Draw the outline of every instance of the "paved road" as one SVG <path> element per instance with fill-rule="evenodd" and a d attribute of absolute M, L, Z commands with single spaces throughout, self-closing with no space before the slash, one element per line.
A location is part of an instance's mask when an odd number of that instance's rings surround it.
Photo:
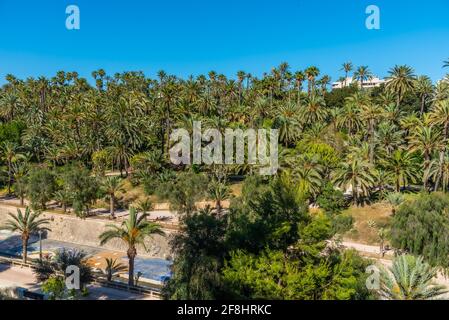
<path fill-rule="evenodd" d="M 31 269 L 18 267 L 11 267 L 0 263 L 0 288 L 5 287 L 22 287 L 32 291 L 38 292 L 40 288 Z M 90 300 L 155 300 L 155 299 L 145 295 L 136 294 L 130 293 L 126 291 L 103 287 L 96 285 L 89 285 L 88 287 L 90 294 L 88 298 Z"/>

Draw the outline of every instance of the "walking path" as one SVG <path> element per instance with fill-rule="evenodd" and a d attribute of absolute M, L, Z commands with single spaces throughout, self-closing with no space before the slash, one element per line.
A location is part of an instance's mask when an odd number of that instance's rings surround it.
<path fill-rule="evenodd" d="M 0 263 L 0 288 L 21 287 L 34 292 L 40 292 L 40 287 L 31 269 L 24 267 L 19 267 L 15 266 L 11 267 Z M 88 289 L 90 293 L 86 300 L 156 300 L 156 298 L 145 295 L 131 293 L 127 291 L 104 287 L 97 285 L 88 285 Z"/>

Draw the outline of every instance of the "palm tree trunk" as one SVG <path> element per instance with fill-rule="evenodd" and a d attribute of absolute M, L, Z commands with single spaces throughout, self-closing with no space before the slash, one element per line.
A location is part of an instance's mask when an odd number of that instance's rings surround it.
<path fill-rule="evenodd" d="M 371 164 L 375 163 L 374 162 L 374 125 L 371 119 L 369 122 L 369 143 L 369 159 Z"/>
<path fill-rule="evenodd" d="M 27 263 L 27 250 L 28 240 L 25 236 L 22 240 L 23 252 L 22 257 L 23 255 L 23 263 Z"/>
<path fill-rule="evenodd" d="M 424 112 L 425 102 L 425 96 L 424 94 L 421 98 L 421 105 L 420 114 L 421 116 Z"/>
<path fill-rule="evenodd" d="M 11 161 L 8 161 L 8 195 L 12 194 L 11 193 L 11 186 L 12 176 Z"/>
<path fill-rule="evenodd" d="M 128 277 L 129 277 L 128 284 L 130 286 L 134 286 L 134 262 L 136 254 L 136 250 L 134 247 L 130 247 L 128 250 L 129 267 Z"/>
<path fill-rule="evenodd" d="M 115 219 L 115 197 L 112 193 L 110 196 L 110 212 L 111 218 Z"/>

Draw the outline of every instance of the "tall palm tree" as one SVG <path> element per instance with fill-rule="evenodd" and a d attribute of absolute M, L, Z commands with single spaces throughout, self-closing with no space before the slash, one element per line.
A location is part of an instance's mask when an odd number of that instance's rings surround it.
<path fill-rule="evenodd" d="M 440 131 L 436 127 L 424 126 L 418 126 L 414 134 L 410 138 L 410 151 L 413 152 L 417 151 L 421 152 L 424 158 L 424 174 L 423 178 L 424 188 L 427 188 L 428 177 L 426 173 L 430 165 L 431 156 L 434 151 L 439 151 L 444 149 L 445 145 L 442 138 Z"/>
<path fill-rule="evenodd" d="M 368 66 L 359 66 L 355 71 L 353 77 L 353 79 L 359 82 L 362 89 L 363 89 L 364 85 L 364 82 L 369 80 L 373 78 L 373 75 L 371 71 L 369 70 Z"/>
<path fill-rule="evenodd" d="M 420 98 L 421 102 L 420 114 L 422 115 L 425 111 L 425 109 L 426 103 L 429 97 L 431 97 L 434 91 L 434 87 L 431 80 L 428 76 L 419 76 L 416 80 L 415 88 L 416 92 Z"/>
<path fill-rule="evenodd" d="M 3 160 L 6 162 L 8 170 L 8 195 L 12 194 L 11 193 L 11 187 L 13 180 L 13 163 L 21 159 L 25 159 L 24 155 L 18 152 L 18 147 L 16 144 L 9 141 L 5 141 L 1 146 L 1 152 Z"/>
<path fill-rule="evenodd" d="M 376 128 L 377 124 L 381 118 L 382 113 L 382 109 L 376 104 L 372 103 L 362 105 L 361 110 L 361 117 L 368 125 L 368 132 L 369 138 L 368 136 L 369 148 L 369 159 L 370 163 L 374 163 L 375 136 Z"/>
<path fill-rule="evenodd" d="M 334 183 L 339 187 L 343 187 L 345 191 L 350 186 L 352 190 L 353 203 L 358 206 L 359 202 L 360 195 L 364 196 L 368 195 L 370 189 L 374 184 L 374 178 L 373 167 L 367 162 L 354 157 L 342 163 L 341 167 L 337 169 L 334 179 Z"/>
<path fill-rule="evenodd" d="M 296 82 L 297 96 L 297 104 L 300 104 L 302 87 L 303 83 L 305 80 L 305 76 L 304 72 L 300 71 L 298 71 L 294 74 L 295 84 Z"/>
<path fill-rule="evenodd" d="M 112 176 L 114 177 L 107 177 L 103 182 L 103 187 L 110 200 L 110 215 L 113 220 L 115 217 L 115 207 L 117 194 L 118 192 L 122 192 L 124 191 L 123 184 L 124 184 L 121 178 L 116 176 Z"/>
<path fill-rule="evenodd" d="M 26 207 L 24 215 L 21 210 L 17 208 L 17 215 L 13 215 L 12 213 L 8 213 L 10 219 L 4 225 L 0 227 L 0 230 L 8 230 L 12 232 L 21 232 L 22 246 L 23 253 L 22 255 L 24 264 L 27 262 L 27 256 L 28 242 L 31 235 L 40 231 L 51 231 L 51 229 L 43 226 L 48 224 L 50 220 L 48 219 L 39 219 L 41 212 L 31 212 L 30 208 Z"/>
<path fill-rule="evenodd" d="M 384 121 L 379 124 L 377 128 L 376 135 L 376 143 L 384 153 L 388 156 L 390 156 L 392 152 L 399 148 L 402 144 L 404 140 L 403 135 L 404 137 L 404 131 L 401 130 L 396 126 Z"/>
<path fill-rule="evenodd" d="M 310 125 L 318 122 L 322 122 L 326 119 L 328 114 L 328 110 L 325 106 L 325 101 L 322 97 L 317 94 L 313 94 L 306 98 L 304 107 L 301 107 L 300 114 L 302 120 L 306 125 Z"/>
<path fill-rule="evenodd" d="M 129 212 L 129 216 L 126 221 L 122 222 L 121 226 L 113 225 L 107 225 L 108 229 L 100 235 L 100 246 L 105 244 L 113 239 L 119 239 L 128 245 L 127 256 L 130 264 L 128 268 L 129 274 L 128 282 L 130 286 L 134 286 L 134 262 L 137 255 L 137 245 L 142 245 L 146 250 L 145 244 L 145 240 L 155 234 L 161 235 L 165 235 L 159 225 L 154 223 L 148 222 L 146 219 L 148 214 L 142 214 L 138 217 L 137 211 L 133 208 L 130 208 Z"/>
<path fill-rule="evenodd" d="M 405 150 L 399 149 L 396 150 L 388 157 L 383 161 L 383 165 L 387 171 L 392 172 L 394 178 L 395 184 L 395 191 L 400 192 L 401 186 L 405 186 L 416 181 L 419 173 L 419 162 L 414 154 Z"/>
<path fill-rule="evenodd" d="M 387 270 L 382 267 L 380 281 L 380 286 L 378 293 L 382 300 L 429 300 L 438 298 L 447 293 L 446 286 L 434 284 L 433 280 L 437 275 L 437 269 L 432 267 L 424 261 L 422 257 L 416 257 L 409 255 L 401 255 L 394 260 L 392 266 Z"/>
<path fill-rule="evenodd" d="M 295 104 L 290 104 L 288 103 L 278 108 L 274 121 L 274 128 L 279 129 L 279 137 L 281 142 L 286 146 L 291 145 L 295 142 L 301 131 L 301 126 L 299 120 L 300 110 L 299 106 Z"/>
<path fill-rule="evenodd" d="M 246 76 L 246 73 L 243 71 L 238 71 L 237 74 L 238 81 L 239 93 L 239 104 L 243 103 L 242 102 L 242 90 L 243 82 Z"/>
<path fill-rule="evenodd" d="M 317 67 L 313 66 L 310 66 L 304 71 L 306 76 L 308 80 L 308 95 L 313 94 L 311 93 L 315 91 L 315 82 L 320 72 L 320 71 Z"/>
<path fill-rule="evenodd" d="M 323 96 L 325 96 L 326 92 L 327 92 L 327 88 L 329 85 L 331 81 L 331 77 L 327 75 L 322 75 L 324 76 L 320 79 L 321 91 Z"/>
<path fill-rule="evenodd" d="M 416 82 L 416 77 L 412 68 L 406 65 L 399 66 L 397 65 L 389 70 L 389 77 L 387 77 L 386 89 L 396 95 L 396 101 L 398 107 L 403 99 L 406 93 L 413 90 L 415 87 Z"/>
<path fill-rule="evenodd" d="M 345 73 L 344 84 L 345 88 L 347 85 L 347 81 L 349 74 L 353 69 L 353 65 L 352 62 L 345 62 L 347 63 L 343 63 L 341 71 L 344 71 Z"/>

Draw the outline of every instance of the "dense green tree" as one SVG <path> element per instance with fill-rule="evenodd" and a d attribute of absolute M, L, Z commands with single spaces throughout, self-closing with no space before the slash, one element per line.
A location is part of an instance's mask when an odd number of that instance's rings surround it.
<path fill-rule="evenodd" d="M 47 202 L 51 200 L 57 187 L 56 184 L 55 176 L 48 168 L 42 167 L 37 167 L 32 169 L 29 175 L 28 182 L 28 188 L 27 186 L 28 193 L 33 209 L 46 209 Z"/>
<path fill-rule="evenodd" d="M 449 197 L 445 194 L 433 193 L 431 194 L 421 194 L 415 199 L 404 202 L 396 211 L 391 224 L 391 243 L 393 247 L 405 250 L 411 254 L 421 256 L 433 266 L 448 267 L 447 257 L 449 252 L 449 242 L 447 239 L 447 234 L 449 226 L 449 217 L 447 214 L 447 209 L 449 205 Z"/>

